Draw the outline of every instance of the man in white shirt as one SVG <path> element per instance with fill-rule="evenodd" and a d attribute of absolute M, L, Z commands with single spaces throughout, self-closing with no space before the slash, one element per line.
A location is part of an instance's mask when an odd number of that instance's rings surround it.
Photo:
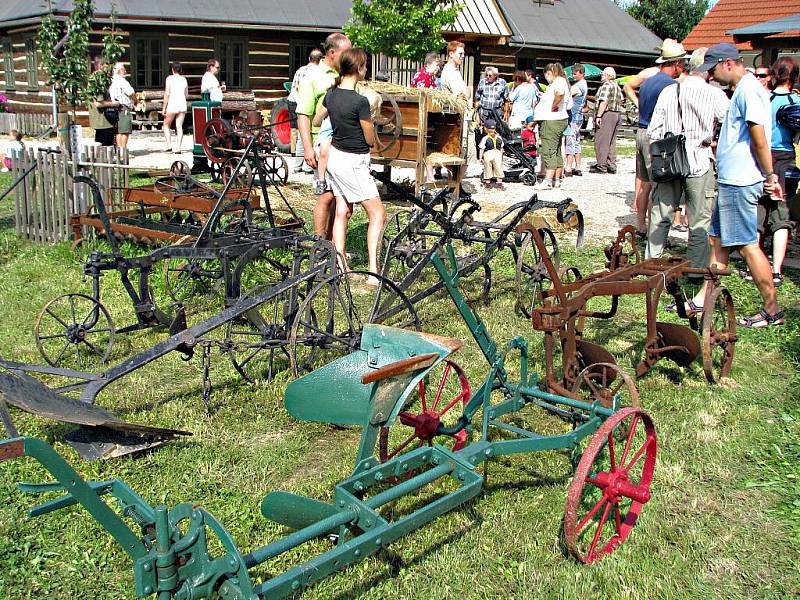
<path fill-rule="evenodd" d="M 693 267 L 702 268 L 708 266 L 709 248 L 707 239 L 713 205 L 715 182 L 713 163 L 714 158 L 711 144 L 716 124 L 721 123 L 727 113 L 730 102 L 722 89 L 707 83 L 708 73 L 697 70 L 705 60 L 706 47 L 694 51 L 689 62 L 689 74 L 682 83 L 666 87 L 659 95 L 647 132 L 650 142 L 663 139 L 668 132 L 677 135 L 682 133 L 686 139 L 685 145 L 691 170 L 689 177 L 661 183 L 655 183 L 652 195 L 652 204 L 646 251 L 646 258 L 661 258 L 675 211 L 680 206 L 681 197 L 685 194 L 690 229 L 688 243 L 687 255 Z M 678 95 L 680 100 L 680 113 L 678 109 Z"/>
<path fill-rule="evenodd" d="M 123 63 L 119 62 L 114 65 L 112 72 L 113 75 L 109 89 L 109 97 L 110 101 L 118 105 L 119 115 L 117 124 L 116 145 L 121 148 L 126 148 L 132 129 L 132 122 L 131 109 L 133 105 L 134 90 L 125 77 L 127 73 Z"/>
<path fill-rule="evenodd" d="M 298 158 L 294 167 L 295 173 L 303 170 L 308 173 L 313 173 L 311 167 L 305 166 L 304 153 L 305 155 L 302 137 L 298 135 L 296 110 L 298 97 L 298 90 L 303 79 L 308 76 L 312 69 L 318 68 L 319 64 L 323 57 L 322 51 L 316 48 L 309 54 L 309 62 L 305 65 L 297 69 L 293 78 L 290 94 L 287 98 L 289 106 L 290 115 L 292 119 L 292 140 L 294 143 L 294 156 Z"/>
<path fill-rule="evenodd" d="M 443 68 L 441 75 L 441 89 L 455 96 L 460 96 L 467 100 L 471 95 L 460 71 L 465 55 L 465 46 L 463 42 L 457 41 L 449 41 L 447 48 L 448 61 Z"/>
<path fill-rule="evenodd" d="M 218 81 L 217 76 L 220 70 L 220 64 L 217 59 L 213 58 L 207 62 L 207 71 L 203 76 L 201 82 L 201 93 L 208 93 L 210 101 L 222 102 L 223 98 L 223 94 L 226 90 L 226 86 Z"/>

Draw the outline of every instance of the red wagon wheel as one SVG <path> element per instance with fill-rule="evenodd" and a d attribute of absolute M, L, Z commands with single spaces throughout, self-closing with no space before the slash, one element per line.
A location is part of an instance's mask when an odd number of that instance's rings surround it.
<path fill-rule="evenodd" d="M 212 164 L 219 164 L 223 163 L 231 156 L 228 150 L 234 149 L 234 144 L 233 129 L 230 123 L 224 119 L 216 118 L 208 121 L 205 126 L 203 133 L 203 151 Z"/>
<path fill-rule="evenodd" d="M 471 389 L 466 375 L 461 367 L 453 361 L 444 360 L 431 371 L 418 385 L 417 393 L 411 396 L 407 409 L 398 415 L 399 422 L 403 427 L 382 427 L 379 436 L 379 457 L 382 462 L 386 462 L 405 450 L 426 444 L 431 447 L 439 424 L 449 416 L 456 417 L 461 415 L 461 411 L 471 399 Z M 454 451 L 460 450 L 467 443 L 467 432 L 462 430 L 452 437 Z M 407 428 L 412 428 L 411 434 Z"/>
<path fill-rule="evenodd" d="M 651 417 L 640 408 L 630 407 L 617 412 L 606 420 L 595 433 L 583 454 L 567 494 L 564 522 L 564 539 L 569 552 L 583 563 L 591 563 L 614 551 L 625 541 L 636 524 L 642 508 L 651 498 L 650 490 L 656 461 L 657 441 L 655 429 Z M 621 441 L 617 434 L 619 430 L 628 432 Z"/>

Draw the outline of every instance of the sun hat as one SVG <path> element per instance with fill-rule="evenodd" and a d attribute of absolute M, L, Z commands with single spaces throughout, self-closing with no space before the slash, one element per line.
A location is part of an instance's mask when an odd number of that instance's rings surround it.
<path fill-rule="evenodd" d="M 706 53 L 708 49 L 707 47 L 700 47 L 693 51 L 689 59 L 688 64 L 689 71 L 696 71 L 704 62 Z"/>
<path fill-rule="evenodd" d="M 734 60 L 739 60 L 740 56 L 739 52 L 733 44 L 727 43 L 720 43 L 710 47 L 706 52 L 704 62 L 694 70 L 701 72 L 707 72 L 721 62 L 729 59 Z"/>
<path fill-rule="evenodd" d="M 663 41 L 661 46 L 655 49 L 660 51 L 660 56 L 655 61 L 656 64 L 660 64 L 677 60 L 686 57 L 686 52 L 682 44 L 681 44 L 674 39 L 668 38 Z"/>

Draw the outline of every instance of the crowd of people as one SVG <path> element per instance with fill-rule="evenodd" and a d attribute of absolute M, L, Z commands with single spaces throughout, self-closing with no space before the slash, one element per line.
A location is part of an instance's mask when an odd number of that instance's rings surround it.
<path fill-rule="evenodd" d="M 798 64 L 784 56 L 773 65 L 748 69 L 731 43 L 698 49 L 688 56 L 681 43 L 665 39 L 654 65 L 618 85 L 613 67 L 603 69 L 594 107 L 594 145 L 596 160 L 587 171 L 597 176 L 617 172 L 616 144 L 626 97 L 638 108 L 634 202 L 638 234 L 645 240 L 647 258 L 663 254 L 671 228 L 688 231 L 687 256 L 693 267 L 726 269 L 731 251 L 737 250 L 748 266 L 744 274 L 760 290 L 764 304 L 762 311 L 739 322 L 747 328 L 783 324 L 784 314 L 776 302 L 775 288 L 783 283 L 782 269 L 792 225 L 785 197 L 786 172 L 795 167 L 794 137 L 798 129 L 779 114 L 800 114 L 800 97 L 793 92 L 798 78 Z M 363 207 L 368 218 L 367 239 L 369 271 L 378 272 L 380 238 L 386 215 L 370 170 L 370 151 L 375 142 L 373 120 L 380 110 L 380 95 L 359 84 L 366 78 L 368 56 L 340 32 L 329 35 L 320 49 L 311 52 L 308 63 L 296 71 L 289 96 L 290 110 L 297 118 L 295 154 L 301 161 L 296 168 L 313 171 L 317 200 L 313 213 L 315 234 L 332 240 L 347 271 L 346 229 L 356 204 Z M 415 88 L 435 88 L 465 101 L 473 110 L 473 133 L 476 157 L 483 165 L 482 187 L 492 191 L 505 189 L 503 156 L 509 143 L 515 143 L 536 168 L 538 190 L 558 189 L 565 177 L 582 176 L 581 128 L 589 111 L 585 65 L 573 64 L 567 71 L 560 62 L 551 62 L 543 69 L 544 86 L 531 71 L 516 71 L 510 86 L 494 66 L 486 67 L 473 93 L 461 73 L 466 48 L 462 42 L 450 41 L 444 62 L 438 53 L 429 53 L 409 84 Z M 129 133 L 133 91 L 125 76 L 125 66 L 117 62 L 108 93 L 94 102 L 89 112 L 98 143 L 125 147 Z M 173 63 L 165 84 L 163 129 L 168 148 L 180 152 L 188 86 L 179 63 Z M 651 158 L 653 145 L 675 135 L 684 136 L 687 164 L 686 171 L 668 179 L 654 175 Z M 219 60 L 210 59 L 200 89 L 214 100 L 221 100 L 226 85 L 218 81 Z M 702 313 L 705 288 L 701 285 L 698 294 L 686 302 L 687 312 Z M 772 264 L 768 261 L 760 242 L 768 235 L 772 243 Z M 176 126 L 177 147 L 172 145 L 170 128 Z M 430 166 L 426 168 L 428 182 L 438 176 Z M 374 287 L 379 282 L 370 277 L 363 282 Z"/>

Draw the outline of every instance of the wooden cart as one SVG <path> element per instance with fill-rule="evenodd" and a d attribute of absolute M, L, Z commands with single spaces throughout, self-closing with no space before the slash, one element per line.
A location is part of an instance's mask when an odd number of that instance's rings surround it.
<path fill-rule="evenodd" d="M 383 100 L 380 117 L 376 119 L 378 133 L 386 138 L 399 128 L 399 137 L 384 149 L 374 150 L 372 154 L 373 163 L 385 165 L 388 170 L 393 166 L 414 168 L 416 173 L 415 194 L 419 194 L 420 188 L 423 184 L 430 188 L 450 187 L 457 195 L 467 167 L 467 148 L 465 136 L 465 115 L 470 105 L 466 100 L 458 99 L 438 90 L 408 88 L 393 84 L 370 82 L 369 87 L 382 94 Z M 426 166 L 447 168 L 451 174 L 451 178 L 426 184 Z"/>

